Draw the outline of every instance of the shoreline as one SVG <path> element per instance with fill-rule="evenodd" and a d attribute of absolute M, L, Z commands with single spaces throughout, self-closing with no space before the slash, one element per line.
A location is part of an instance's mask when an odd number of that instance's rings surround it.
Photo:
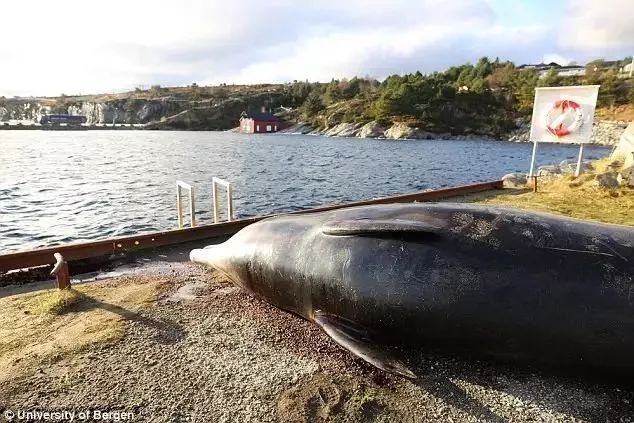
<path fill-rule="evenodd" d="M 349 123 L 341 123 L 328 128 L 320 129 L 303 122 L 296 123 L 287 128 L 271 134 L 320 136 L 338 138 L 378 139 L 398 141 L 419 140 L 472 140 L 497 141 L 519 143 L 530 143 L 529 137 L 530 127 L 526 125 L 522 125 L 517 129 L 499 137 L 488 134 L 465 134 L 437 133 L 422 131 L 417 128 L 412 128 L 400 123 L 396 123 L 389 128 L 381 127 L 375 120 L 364 125 Z M 15 131 L 31 130 L 50 131 L 156 131 L 213 132 L 232 132 L 239 133 L 238 128 L 226 129 L 191 129 L 159 128 L 155 126 L 128 124 L 124 124 L 120 126 L 83 126 L 79 128 L 67 128 L 63 127 L 45 128 L 39 125 L 9 124 L 0 124 L 0 130 Z M 593 141 L 589 145 L 599 145 L 609 147 L 617 144 L 629 122 L 623 121 L 601 120 L 594 123 L 593 130 Z M 567 144 L 566 143 L 553 143 L 548 144 Z"/>

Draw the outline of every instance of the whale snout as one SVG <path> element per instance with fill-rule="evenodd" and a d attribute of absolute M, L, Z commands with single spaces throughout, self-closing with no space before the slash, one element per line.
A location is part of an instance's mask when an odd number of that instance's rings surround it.
<path fill-rule="evenodd" d="M 192 262 L 208 266 L 219 272 L 240 287 L 244 286 L 244 272 L 242 271 L 244 259 L 243 255 L 236 255 L 234 249 L 230 244 L 224 243 L 223 244 L 211 245 L 201 249 L 195 249 L 191 251 L 189 257 Z"/>
<path fill-rule="evenodd" d="M 193 249 L 190 253 L 189 257 L 190 261 L 201 264 L 207 264 L 211 265 L 211 263 L 208 263 L 208 256 L 206 253 L 207 249 Z"/>
<path fill-rule="evenodd" d="M 220 245 L 211 245 L 201 249 L 193 249 L 190 253 L 190 261 L 201 264 L 207 265 L 212 267 L 218 270 L 225 270 L 225 266 L 223 265 L 226 260 L 226 248 L 224 248 Z"/>

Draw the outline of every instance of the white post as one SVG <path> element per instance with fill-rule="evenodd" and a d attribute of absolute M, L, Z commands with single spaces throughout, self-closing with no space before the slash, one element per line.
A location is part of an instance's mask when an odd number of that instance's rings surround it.
<path fill-rule="evenodd" d="M 632 78 L 634 70 L 634 57 L 633 57 L 630 68 L 629 77 Z"/>
<path fill-rule="evenodd" d="M 176 194 L 177 208 L 177 216 L 178 228 L 181 229 L 183 228 L 183 220 L 182 199 L 182 195 L 181 190 L 185 189 L 188 191 L 190 203 L 189 207 L 191 219 L 191 227 L 195 227 L 195 205 L 194 188 L 190 185 L 181 181 L 176 181 L 177 195 Z"/>
<path fill-rule="evenodd" d="M 228 185 L 227 188 L 228 214 L 228 221 L 232 221 L 233 219 L 234 214 L 233 207 L 233 202 L 232 195 L 233 197 L 232 189 L 231 185 Z"/>
<path fill-rule="evenodd" d="M 176 184 L 177 191 L 176 195 L 177 209 L 177 215 L 178 229 L 182 229 L 183 225 L 182 206 L 181 195 L 180 186 L 178 182 Z"/>
<path fill-rule="evenodd" d="M 190 206 L 191 226 L 191 227 L 195 227 L 196 226 L 195 219 L 195 206 L 194 191 L 193 186 L 189 186 Z"/>
<path fill-rule="evenodd" d="M 213 215 L 214 223 L 218 223 L 218 190 L 217 185 L 214 180 L 212 183 L 213 211 Z"/>
<path fill-rule="evenodd" d="M 534 144 L 532 154 L 530 169 L 529 173 L 529 177 L 532 177 L 534 174 L 535 157 L 536 157 L 537 146 L 538 142 L 534 140 Z"/>
<path fill-rule="evenodd" d="M 581 142 L 580 146 L 578 159 L 577 166 L 575 174 L 575 177 L 578 177 L 580 175 L 581 171 L 582 160 L 583 154 L 583 148 L 584 144 L 582 143 Z"/>

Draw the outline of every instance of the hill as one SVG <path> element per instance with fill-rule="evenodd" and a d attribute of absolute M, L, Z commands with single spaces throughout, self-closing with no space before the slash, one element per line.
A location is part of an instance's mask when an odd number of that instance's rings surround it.
<path fill-rule="evenodd" d="M 445 71 L 424 75 L 419 72 L 403 75 L 393 75 L 380 82 L 371 78 L 334 79 L 328 83 L 295 82 L 282 84 L 238 85 L 170 87 L 154 86 L 146 90 L 137 89 L 127 93 L 39 98 L 0 98 L 0 122 L 12 120 L 35 120 L 43 113 L 66 113 L 87 115 L 89 124 L 142 124 L 149 129 L 223 130 L 236 127 L 241 111 L 258 111 L 263 108 L 281 113 L 287 120 L 304 123 L 304 129 L 339 135 L 343 134 L 368 135 L 385 134 L 385 129 L 394 128 L 395 138 L 414 135 L 420 137 L 437 135 L 507 137 L 527 122 L 531 112 L 535 87 L 600 84 L 598 117 L 611 120 L 630 119 L 634 116 L 634 79 L 621 74 L 619 66 L 632 59 L 627 58 L 612 67 L 604 67 L 601 61 L 590 62 L 583 76 L 560 76 L 555 68 L 542 74 L 536 69 L 516 67 L 513 63 L 483 57 L 477 63 L 451 67 Z"/>

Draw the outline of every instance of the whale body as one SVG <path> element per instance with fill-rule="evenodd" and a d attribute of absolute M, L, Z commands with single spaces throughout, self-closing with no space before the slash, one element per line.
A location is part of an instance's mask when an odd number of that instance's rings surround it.
<path fill-rule="evenodd" d="M 416 377 L 393 352 L 401 348 L 442 348 L 446 350 L 512 360 L 588 366 L 632 371 L 634 364 L 634 227 L 594 223 L 542 213 L 465 204 L 426 203 L 364 206 L 317 213 L 286 215 L 263 220 L 242 229 L 225 243 L 191 251 L 190 260 L 212 266 L 244 290 L 280 308 L 316 323 L 338 344 L 382 370 L 410 377 Z"/>

